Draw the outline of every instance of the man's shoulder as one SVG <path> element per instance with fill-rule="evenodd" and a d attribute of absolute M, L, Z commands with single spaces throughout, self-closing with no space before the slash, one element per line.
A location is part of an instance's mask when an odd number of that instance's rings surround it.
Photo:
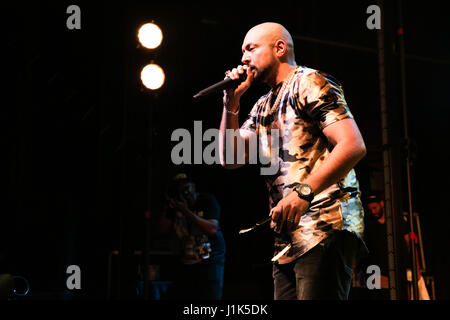
<path fill-rule="evenodd" d="M 212 193 L 206 192 L 199 192 L 198 195 L 197 202 L 198 204 L 207 205 L 218 205 L 218 203 L 217 199 Z"/>
<path fill-rule="evenodd" d="M 340 83 L 334 76 L 327 72 L 317 69 L 311 68 L 304 66 L 300 66 L 299 71 L 297 75 L 297 79 L 304 85 L 310 84 L 309 85 L 313 84 L 317 85 L 321 87 L 331 82 L 340 86 Z"/>
<path fill-rule="evenodd" d="M 197 210 L 203 211 L 207 215 L 204 217 L 208 218 L 211 218 L 218 219 L 220 215 L 220 207 L 219 203 L 214 195 L 210 193 L 206 192 L 200 192 L 202 193 L 198 193 L 197 201 L 196 202 L 196 206 Z"/>
<path fill-rule="evenodd" d="M 202 200 L 205 200 L 216 201 L 216 198 L 212 193 L 208 192 L 203 192 L 203 191 L 198 193 L 198 198 Z"/>
<path fill-rule="evenodd" d="M 312 73 L 319 72 L 319 70 L 317 69 L 312 68 L 305 66 L 300 66 L 298 67 L 299 71 L 299 74 L 301 74 L 305 76 L 306 75 L 308 75 Z"/>

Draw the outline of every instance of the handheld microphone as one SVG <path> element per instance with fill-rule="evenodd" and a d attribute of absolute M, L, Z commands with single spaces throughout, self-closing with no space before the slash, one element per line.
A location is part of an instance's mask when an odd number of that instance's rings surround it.
<path fill-rule="evenodd" d="M 244 74 L 240 74 L 239 78 L 234 80 L 228 77 L 221 81 L 214 84 L 203 90 L 202 90 L 192 97 L 195 99 L 202 98 L 200 97 L 205 97 L 214 93 L 219 92 L 226 89 L 236 87 L 242 82 L 246 80 L 247 76 L 246 72 L 242 73 Z"/>

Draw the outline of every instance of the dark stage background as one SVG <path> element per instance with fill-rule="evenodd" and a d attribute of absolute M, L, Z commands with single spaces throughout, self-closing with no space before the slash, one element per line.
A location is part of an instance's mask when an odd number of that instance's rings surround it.
<path fill-rule="evenodd" d="M 0 272 L 23 276 L 30 282 L 29 298 L 80 298 L 95 299 L 136 297 L 138 251 L 145 250 L 145 211 L 151 210 L 150 230 L 154 231 L 153 218 L 161 213 L 163 194 L 169 177 L 179 170 L 186 170 L 194 176 L 200 190 L 211 192 L 217 197 L 222 209 L 221 224 L 227 246 L 224 299 L 272 299 L 271 268 L 272 240 L 268 230 L 240 237 L 237 231 L 268 215 L 268 206 L 265 185 L 257 167 L 249 166 L 232 172 L 217 165 L 191 165 L 179 167 L 172 164 L 170 153 L 175 143 L 170 138 L 175 128 L 186 128 L 193 134 L 194 120 L 202 121 L 203 129 L 218 128 L 222 109 L 221 94 L 196 104 L 191 98 L 197 91 L 223 78 L 224 71 L 240 64 L 242 39 L 249 28 L 264 21 L 275 21 L 283 24 L 294 37 L 297 63 L 322 70 L 333 75 L 343 83 L 347 100 L 366 142 L 368 153 L 356 168 L 363 194 L 383 188 L 383 173 L 376 31 L 366 28 L 367 7 L 376 1 L 326 1 L 240 2 L 228 4 L 115 1 L 14 2 L 4 9 L 3 65 L 4 89 L 0 120 L 2 149 L 0 169 L 2 182 Z M 448 252 L 448 154 L 448 95 L 450 63 L 448 8 L 445 1 L 403 2 L 405 30 L 408 120 L 414 153 L 412 172 L 414 210 L 420 214 L 427 262 L 427 273 L 435 277 L 437 299 L 450 298 L 450 256 Z M 396 1 L 386 1 L 384 16 L 386 21 L 387 93 L 397 194 L 404 203 L 398 211 L 407 210 L 402 122 L 401 93 Z M 161 47 L 154 51 L 139 49 L 136 35 L 139 25 L 152 19 L 161 27 L 165 37 Z M 150 92 L 141 86 L 139 70 L 153 59 L 165 70 L 166 82 L 158 92 Z M 66 288 L 66 267 L 73 264 L 80 266 L 82 273 L 82 289 L 70 291 Z M 240 117 L 242 122 L 255 100 L 268 89 L 257 86 L 243 97 Z M 81 8 L 81 30 L 68 30 L 66 8 L 75 3 Z M 170 240 L 152 237 L 152 250 L 166 250 L 171 244 Z M 111 281 L 108 288 L 108 257 L 112 260 Z M 112 250 L 120 250 L 121 256 L 111 255 Z"/>

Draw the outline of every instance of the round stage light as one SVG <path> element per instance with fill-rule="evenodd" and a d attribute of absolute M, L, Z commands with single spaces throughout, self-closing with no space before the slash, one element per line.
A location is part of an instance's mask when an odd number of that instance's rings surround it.
<path fill-rule="evenodd" d="M 141 74 L 141 80 L 145 87 L 146 87 L 151 90 L 156 90 L 160 88 L 164 83 L 165 79 L 165 75 L 163 69 L 159 66 L 155 64 L 149 64 L 142 69 Z"/>
<path fill-rule="evenodd" d="M 143 25 L 139 28 L 138 34 L 138 38 L 141 44 L 145 47 L 149 49 L 154 49 L 158 47 L 161 43 L 163 38 L 163 35 L 161 30 L 156 24 L 152 23 L 147 23 Z"/>

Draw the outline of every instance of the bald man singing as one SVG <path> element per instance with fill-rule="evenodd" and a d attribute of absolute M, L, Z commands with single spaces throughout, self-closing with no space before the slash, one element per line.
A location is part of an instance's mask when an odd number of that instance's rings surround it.
<path fill-rule="evenodd" d="M 359 254 L 366 250 L 363 240 L 363 213 L 358 182 L 353 168 L 366 153 L 364 141 L 345 100 L 341 84 L 334 78 L 326 73 L 299 65 L 295 61 L 294 44 L 290 33 L 280 24 L 270 22 L 257 25 L 248 31 L 242 45 L 242 64 L 225 73 L 229 78 L 236 79 L 245 72 L 248 77 L 235 88 L 224 90 L 223 111 L 220 127 L 220 156 L 222 166 L 228 169 L 238 168 L 243 165 L 236 162 L 236 157 L 227 157 L 227 153 L 237 154 L 239 142 L 245 143 L 244 159 L 247 164 L 252 151 L 249 142 L 254 137 L 258 142 L 258 152 L 263 153 L 278 164 L 278 172 L 265 176 L 269 196 L 271 225 L 274 230 L 274 255 L 273 260 L 274 300 L 348 299 L 352 275 L 352 268 Z M 242 126 L 239 126 L 240 97 L 256 82 L 266 83 L 270 88 L 269 92 L 258 99 Z M 235 129 L 239 134 L 231 139 L 226 129 Z M 273 136 L 279 137 L 275 144 Z"/>

